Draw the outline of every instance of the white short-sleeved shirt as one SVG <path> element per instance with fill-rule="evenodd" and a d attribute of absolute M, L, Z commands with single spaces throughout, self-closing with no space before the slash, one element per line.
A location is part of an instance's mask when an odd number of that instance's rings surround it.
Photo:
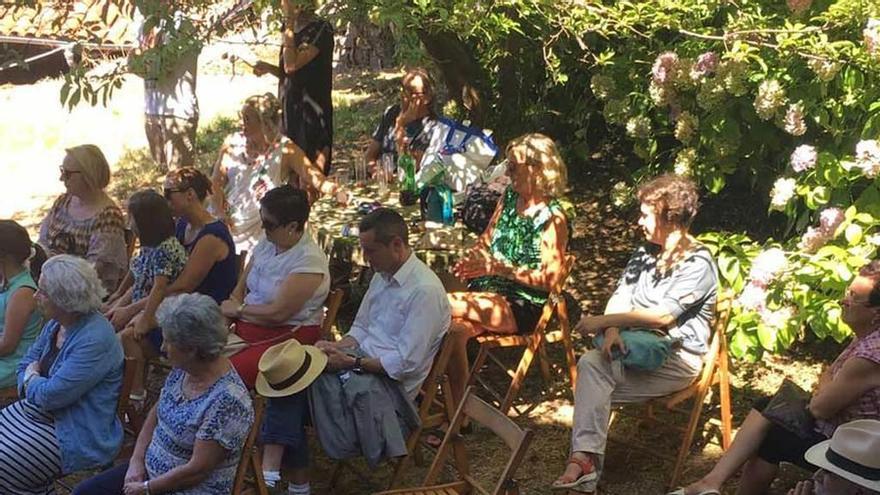
<path fill-rule="evenodd" d="M 261 240 L 254 249 L 252 256 L 252 267 L 247 278 L 248 293 L 245 298 L 245 304 L 270 304 L 275 300 L 279 288 L 285 281 L 289 275 L 300 273 L 305 274 L 323 274 L 323 280 L 312 296 L 295 315 L 285 323 L 289 325 L 321 325 L 323 318 L 323 304 L 329 292 L 330 278 L 327 257 L 306 231 L 298 243 L 286 251 L 276 255 L 276 246 L 265 239 Z"/>

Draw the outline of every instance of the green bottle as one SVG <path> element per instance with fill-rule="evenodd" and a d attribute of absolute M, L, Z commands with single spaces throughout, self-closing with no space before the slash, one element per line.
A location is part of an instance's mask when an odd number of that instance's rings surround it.
<path fill-rule="evenodd" d="M 402 168 L 404 172 L 403 184 L 400 190 L 400 201 L 401 205 L 407 206 L 415 204 L 418 200 L 418 192 L 415 179 L 415 159 L 408 153 L 402 153 L 398 160 L 398 167 Z"/>

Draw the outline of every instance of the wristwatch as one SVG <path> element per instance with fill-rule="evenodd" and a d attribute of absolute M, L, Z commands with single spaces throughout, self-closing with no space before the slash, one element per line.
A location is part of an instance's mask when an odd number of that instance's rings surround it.
<path fill-rule="evenodd" d="M 144 493 L 147 495 L 151 495 L 149 483 L 149 480 L 145 480 L 143 484 Z"/>
<path fill-rule="evenodd" d="M 238 318 L 241 318 L 242 316 L 243 311 L 248 303 L 242 303 L 240 304 L 237 309 L 237 314 Z"/>
<path fill-rule="evenodd" d="M 357 373 L 361 373 L 363 372 L 362 365 L 362 357 L 358 356 L 356 357 L 355 358 L 355 362 L 354 366 L 351 370 Z"/>

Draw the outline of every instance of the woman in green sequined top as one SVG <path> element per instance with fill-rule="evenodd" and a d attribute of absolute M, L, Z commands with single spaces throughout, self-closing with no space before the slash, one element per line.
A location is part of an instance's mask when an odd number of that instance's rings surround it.
<path fill-rule="evenodd" d="M 488 226 L 476 245 L 453 269 L 455 276 L 468 283 L 468 291 L 449 293 L 453 321 L 449 331 L 462 343 L 455 354 L 451 381 L 456 393 L 463 392 L 463 381 L 468 369 L 464 343 L 471 337 L 487 332 L 511 334 L 531 332 L 539 320 L 543 306 L 562 273 L 568 238 L 568 225 L 558 199 L 565 191 L 567 179 L 566 167 L 552 139 L 540 134 L 527 134 L 509 142 L 506 151 L 511 184 L 502 197 Z"/>

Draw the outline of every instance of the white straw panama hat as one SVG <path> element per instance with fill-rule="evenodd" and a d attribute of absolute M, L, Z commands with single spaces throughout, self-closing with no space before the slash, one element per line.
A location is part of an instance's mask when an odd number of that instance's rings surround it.
<path fill-rule="evenodd" d="M 861 486 L 876 491 L 880 491 L 880 421 L 863 419 L 850 422 L 839 426 L 835 431 L 831 439 L 819 443 L 810 448 L 805 455 L 805 459 L 810 463 Z"/>
<path fill-rule="evenodd" d="M 327 355 L 314 346 L 301 345 L 296 339 L 291 339 L 285 342 L 272 346 L 264 352 L 258 364 L 258 373 L 255 385 L 257 392 L 261 395 L 267 397 L 285 397 L 301 391 L 310 385 L 323 371 L 327 363 Z"/>

